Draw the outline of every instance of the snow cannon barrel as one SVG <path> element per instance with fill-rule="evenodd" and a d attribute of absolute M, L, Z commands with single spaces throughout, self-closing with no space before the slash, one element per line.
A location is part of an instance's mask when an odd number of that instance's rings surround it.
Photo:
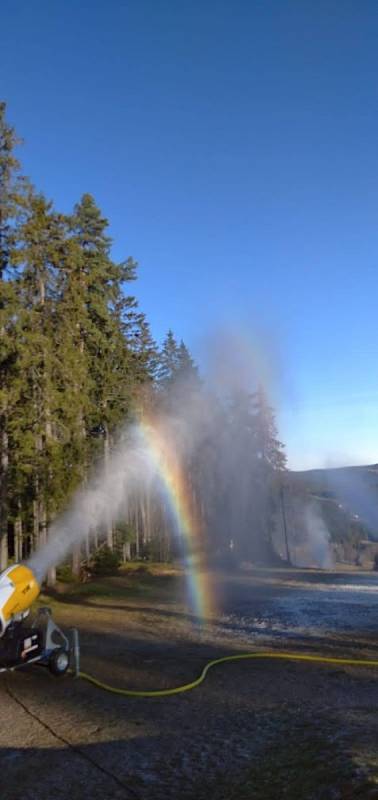
<path fill-rule="evenodd" d="M 38 596 L 40 592 L 40 585 L 31 569 L 25 565 L 21 564 L 14 564 L 0 574 L 0 637 L 3 636 L 9 625 L 13 622 L 20 621 L 28 615 L 31 605 Z"/>

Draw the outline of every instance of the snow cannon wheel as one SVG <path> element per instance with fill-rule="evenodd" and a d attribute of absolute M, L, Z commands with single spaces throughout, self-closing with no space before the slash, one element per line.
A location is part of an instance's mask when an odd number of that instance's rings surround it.
<path fill-rule="evenodd" d="M 49 662 L 49 668 L 52 673 L 53 674 L 58 677 L 63 675 L 67 672 L 69 665 L 69 653 L 62 648 L 58 648 L 53 651 L 50 657 Z"/>

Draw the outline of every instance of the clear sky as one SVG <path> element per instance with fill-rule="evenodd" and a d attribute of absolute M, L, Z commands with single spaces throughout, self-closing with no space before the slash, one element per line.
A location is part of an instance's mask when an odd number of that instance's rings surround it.
<path fill-rule="evenodd" d="M 274 343 L 277 365 L 274 399 L 278 406 L 281 438 L 286 442 L 290 463 L 293 467 L 378 461 L 378 268 L 378 4 L 369 0 L 161 0 L 2 0 L 0 40 L 0 96 L 8 102 L 8 117 L 26 141 L 20 156 L 31 179 L 63 210 L 69 210 L 83 192 L 91 192 L 110 221 L 116 258 L 132 255 L 141 263 L 136 293 L 158 340 L 170 326 L 200 356 L 202 338 L 218 324 L 263 329 Z"/>

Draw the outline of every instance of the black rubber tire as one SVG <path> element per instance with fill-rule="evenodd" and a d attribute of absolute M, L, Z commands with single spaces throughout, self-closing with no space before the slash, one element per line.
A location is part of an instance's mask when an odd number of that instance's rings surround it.
<path fill-rule="evenodd" d="M 55 676 L 59 677 L 65 674 L 69 667 L 69 653 L 62 648 L 56 648 L 52 653 L 49 660 L 49 669 Z"/>

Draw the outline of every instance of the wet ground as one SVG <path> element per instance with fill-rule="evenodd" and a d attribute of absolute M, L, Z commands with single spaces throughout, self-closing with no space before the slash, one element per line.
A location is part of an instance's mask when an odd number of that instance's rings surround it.
<path fill-rule="evenodd" d="M 378 632 L 378 573 L 368 572 L 339 571 L 335 572 L 310 570 L 292 572 L 287 570 L 260 571 L 248 576 L 232 577 L 230 584 L 225 577 L 223 584 L 223 613 L 220 623 L 243 635 L 266 634 L 268 638 L 281 637 L 285 639 L 336 637 L 357 636 L 360 642 L 364 636 L 371 638 Z M 253 598 L 249 598 L 250 581 L 253 581 Z M 228 607 L 233 610 L 227 615 Z"/>
<path fill-rule="evenodd" d="M 0 800 L 20 800 L 142 798 L 146 800 L 201 799 L 228 800 L 298 800 L 351 800 L 355 798 L 378 798 L 378 668 L 334 666 L 264 660 L 229 664 L 212 670 L 205 683 L 192 692 L 163 699 L 129 699 L 101 692 L 90 685 L 71 678 L 56 679 L 39 666 L 0 678 L 1 711 L 0 748 Z M 56 619 L 65 627 L 76 625 L 81 633 L 82 668 L 111 683 L 144 689 L 169 687 L 195 678 L 207 660 L 226 654 L 261 649 L 378 659 L 378 575 L 364 572 L 259 570 L 214 578 L 220 605 L 217 615 L 200 628 L 183 602 L 185 580 L 179 575 L 110 578 L 99 587 L 83 586 L 78 597 L 71 593 L 51 602 Z"/>

